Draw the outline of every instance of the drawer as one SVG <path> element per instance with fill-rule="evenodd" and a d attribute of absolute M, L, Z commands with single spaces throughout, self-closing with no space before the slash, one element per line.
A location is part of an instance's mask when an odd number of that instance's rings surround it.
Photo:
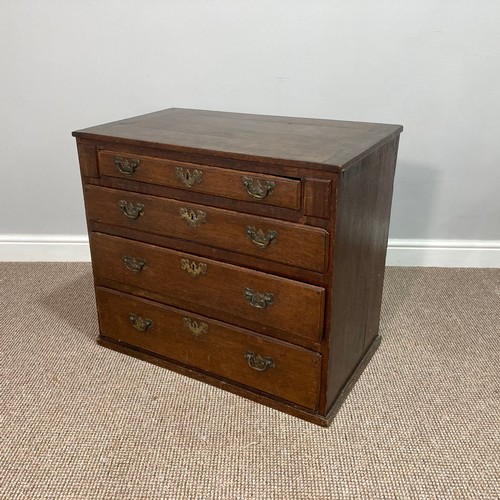
<path fill-rule="evenodd" d="M 324 289 L 316 286 L 164 248 L 118 237 L 93 232 L 90 239 L 94 272 L 97 279 L 111 280 L 175 299 L 175 304 L 182 303 L 182 307 L 191 310 L 201 306 L 210 310 L 210 316 L 264 333 L 270 333 L 274 330 L 286 332 L 315 341 L 321 338 L 323 326 L 324 302 Z"/>
<path fill-rule="evenodd" d="M 101 331 L 101 335 L 180 362 L 265 392 L 313 410 L 317 406 L 320 372 L 320 355 L 311 351 L 225 324 L 220 322 L 129 295 L 119 293 L 97 287 L 97 298 Z"/>
<path fill-rule="evenodd" d="M 300 268 L 323 273 L 327 264 L 328 233 L 324 229 L 226 210 L 153 196 L 94 186 L 85 186 L 85 194 L 88 218 L 93 221 L 124 227 L 155 234 L 173 237 L 195 242 Z"/>
<path fill-rule="evenodd" d="M 136 181 L 188 190 L 217 196 L 298 210 L 300 206 L 301 194 L 301 184 L 300 180 L 215 167 L 197 164 L 181 162 L 147 156 L 101 150 L 98 157 L 100 175 L 106 176 L 132 179 Z"/>

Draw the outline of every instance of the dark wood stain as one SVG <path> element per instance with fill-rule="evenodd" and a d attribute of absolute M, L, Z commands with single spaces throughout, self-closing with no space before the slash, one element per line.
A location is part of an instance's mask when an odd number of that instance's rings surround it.
<path fill-rule="evenodd" d="M 202 152 L 234 158 L 249 159 L 266 161 L 273 159 L 282 164 L 299 162 L 330 171 L 338 171 L 346 167 L 354 159 L 378 147 L 384 142 L 400 133 L 403 127 L 397 125 L 392 125 L 284 117 L 276 117 L 173 108 L 74 132 L 75 137 L 97 139 L 112 139 L 119 143 L 165 147 L 181 151 Z"/>
<path fill-rule="evenodd" d="M 300 180 L 291 179 L 267 175 L 263 176 L 256 176 L 254 172 L 249 172 L 217 168 L 203 169 L 200 164 L 176 161 L 141 155 L 124 155 L 120 152 L 99 151 L 99 169 L 101 175 L 172 187 L 186 190 L 191 193 L 198 192 L 256 203 L 282 207 L 296 210 L 300 208 Z M 245 188 L 243 182 L 244 177 L 259 183 L 273 182 L 274 186 L 270 194 L 261 199 L 253 197 Z M 117 167 L 114 160 L 118 157 L 129 162 L 136 161 L 139 165 L 135 171 L 130 173 L 123 173 Z M 198 181 L 186 187 L 181 178 L 177 174 L 179 169 L 192 174 L 197 171 L 200 176 Z"/>
<path fill-rule="evenodd" d="M 316 286 L 262 273 L 189 254 L 98 233 L 93 233 L 90 242 L 95 275 L 97 282 L 102 278 L 134 286 L 138 289 L 145 289 L 181 301 L 186 310 L 201 305 L 211 309 L 213 317 L 217 315 L 224 319 L 226 314 L 239 317 L 239 324 L 246 325 L 245 320 L 261 325 L 260 331 L 265 332 L 274 329 L 301 335 L 318 341 L 322 333 L 324 305 L 324 289 Z M 274 302 L 263 310 L 253 306 L 245 298 L 244 288 L 248 288 L 258 293 L 272 293 Z M 123 261 L 123 257 L 131 257 L 145 262 L 145 267 L 138 272 L 130 271 Z M 204 272 L 195 277 L 182 267 L 182 261 L 186 261 L 198 268 L 203 265 Z"/>
<path fill-rule="evenodd" d="M 89 220 L 161 235 L 174 236 L 185 240 L 198 242 L 218 248 L 227 249 L 240 253 L 279 262 L 314 271 L 323 272 L 327 262 L 328 235 L 324 230 L 304 225 L 293 224 L 272 219 L 246 215 L 236 211 L 225 211 L 217 208 L 155 197 L 124 191 L 115 190 L 94 186 L 86 186 L 85 193 Z M 276 232 L 276 237 L 266 248 L 261 248 L 252 241 L 246 232 L 249 227 L 266 235 L 271 231 Z M 122 200 L 136 205 L 140 204 L 144 206 L 143 214 L 135 219 L 125 216 L 119 205 Z M 182 209 L 200 218 L 199 213 L 204 213 L 203 222 L 194 226 L 179 214 Z"/>
<path fill-rule="evenodd" d="M 357 165 L 343 174 L 339 182 L 339 192 L 337 204 L 337 222 L 334 251 L 333 293 L 331 305 L 331 328 L 327 383 L 325 410 L 330 407 L 355 369 L 357 364 L 377 336 L 379 321 L 389 224 L 389 220 L 396 155 L 398 143 L 397 138 L 370 155 Z"/>
<path fill-rule="evenodd" d="M 91 246 L 100 329 L 99 344 L 176 371 L 320 425 L 328 426 L 381 341 L 378 332 L 393 183 L 401 126 L 178 109 L 174 108 L 74 132 L 77 141 Z M 250 196 L 242 182 L 244 178 L 273 183 L 273 191 L 260 199 Z M 144 205 L 143 214 L 134 219 L 125 215 L 119 205 L 121 201 Z M 115 157 L 141 165 L 131 173 L 118 171 Z M 202 172 L 202 181 L 186 185 L 178 175 L 179 168 L 189 180 L 195 170 Z M 185 208 L 194 218 L 204 211 L 205 223 L 193 224 L 179 213 Z M 133 258 L 132 268 L 142 259 L 145 266 L 141 270 L 128 268 L 123 257 Z M 253 236 L 265 249 L 249 240 L 248 227 Z"/>
<path fill-rule="evenodd" d="M 102 335 L 123 343 L 160 355 L 263 391 L 312 409 L 316 409 L 319 389 L 320 354 L 233 326 L 203 316 L 188 314 L 184 311 L 146 300 L 98 287 L 96 295 L 101 307 L 99 311 Z M 249 352 L 272 359 L 273 366 L 261 372 L 251 368 L 244 354 Z M 142 318 L 151 320 L 152 326 L 146 331 L 138 331 L 129 318 L 130 314 L 136 314 Z M 186 325 L 185 320 L 190 324 L 204 327 L 200 333 L 193 334 Z"/>

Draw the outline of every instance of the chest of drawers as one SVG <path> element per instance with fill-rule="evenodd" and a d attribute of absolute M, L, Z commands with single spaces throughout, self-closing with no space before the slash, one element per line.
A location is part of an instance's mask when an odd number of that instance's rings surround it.
<path fill-rule="evenodd" d="M 328 425 L 380 342 L 378 330 L 394 173 L 401 126 L 188 110 L 175 108 L 73 132 L 77 142 L 86 209 L 100 329 L 100 344 L 187 375 L 321 425 Z"/>

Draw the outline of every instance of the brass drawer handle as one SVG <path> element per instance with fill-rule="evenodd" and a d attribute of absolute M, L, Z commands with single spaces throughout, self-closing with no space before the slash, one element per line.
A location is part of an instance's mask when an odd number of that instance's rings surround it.
<path fill-rule="evenodd" d="M 265 309 L 270 306 L 274 303 L 274 294 L 267 292 L 262 293 L 256 292 L 249 288 L 245 287 L 243 291 L 245 299 L 254 307 L 261 309 Z"/>
<path fill-rule="evenodd" d="M 190 170 L 182 167 L 176 167 L 176 178 L 183 184 L 190 189 L 195 183 L 200 183 L 202 179 L 203 173 L 202 171 L 196 169 L 191 172 Z"/>
<path fill-rule="evenodd" d="M 129 313 L 129 319 L 135 329 L 141 332 L 145 332 L 152 328 L 153 324 L 152 320 L 147 318 L 143 318 L 133 313 Z"/>
<path fill-rule="evenodd" d="M 275 364 L 272 357 L 263 357 L 259 354 L 256 355 L 255 352 L 247 351 L 244 356 L 247 360 L 249 366 L 255 370 L 262 372 L 270 368 L 274 368 Z"/>
<path fill-rule="evenodd" d="M 180 216 L 192 227 L 196 227 L 206 222 L 206 214 L 204 211 L 198 210 L 196 212 L 193 210 L 189 210 L 183 207 L 179 209 Z"/>
<path fill-rule="evenodd" d="M 207 273 L 207 264 L 201 262 L 197 264 L 197 263 L 193 261 L 191 262 L 187 259 L 183 258 L 181 261 L 181 269 L 186 271 L 191 277 L 196 278 Z"/>
<path fill-rule="evenodd" d="M 138 273 L 143 270 L 146 266 L 146 261 L 141 259 L 136 259 L 135 257 L 125 256 L 124 256 L 122 260 L 127 268 L 128 269 L 133 272 Z"/>
<path fill-rule="evenodd" d="M 257 247 L 261 248 L 265 248 L 269 246 L 272 242 L 277 240 L 278 235 L 277 231 L 272 230 L 268 230 L 266 235 L 262 229 L 256 230 L 256 228 L 252 226 L 246 226 L 246 233 L 250 239 Z"/>
<path fill-rule="evenodd" d="M 114 156 L 114 162 L 119 172 L 126 175 L 132 175 L 139 166 L 140 162 L 138 159 L 133 159 L 131 160 L 125 159 L 119 156 Z"/>
<path fill-rule="evenodd" d="M 140 203 L 135 204 L 131 202 L 127 202 L 126 200 L 119 200 L 119 206 L 123 213 L 123 214 L 132 219 L 136 219 L 144 214 L 144 205 Z"/>
<path fill-rule="evenodd" d="M 243 185 L 247 193 L 251 196 L 256 199 L 264 199 L 273 192 L 276 186 L 274 181 L 267 180 L 263 180 L 262 183 L 259 179 L 255 179 L 245 176 L 241 178 Z"/>
<path fill-rule="evenodd" d="M 208 333 L 208 325 L 205 323 L 200 321 L 198 324 L 198 322 L 187 317 L 183 317 L 183 323 L 186 328 L 195 336 L 199 336 L 199 335 Z"/>

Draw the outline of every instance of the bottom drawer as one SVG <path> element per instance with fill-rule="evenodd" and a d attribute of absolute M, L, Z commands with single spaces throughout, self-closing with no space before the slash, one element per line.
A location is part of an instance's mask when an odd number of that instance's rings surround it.
<path fill-rule="evenodd" d="M 273 339 L 217 321 L 133 296 L 98 287 L 97 296 L 101 335 L 223 377 L 308 408 L 316 409 L 318 400 L 321 358 L 320 354 L 277 340 Z"/>

